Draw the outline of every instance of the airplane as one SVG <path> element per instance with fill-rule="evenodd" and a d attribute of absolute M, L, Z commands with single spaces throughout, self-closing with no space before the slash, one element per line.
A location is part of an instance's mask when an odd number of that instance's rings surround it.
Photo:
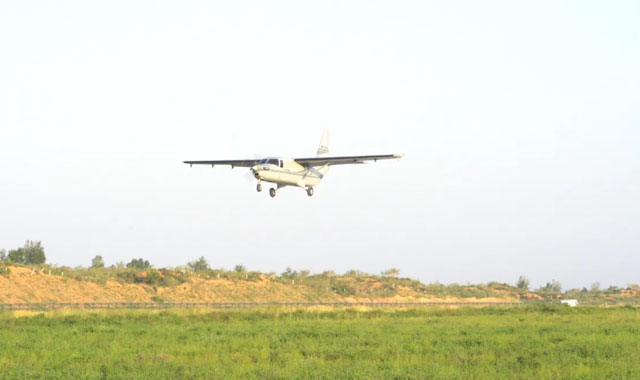
<path fill-rule="evenodd" d="M 272 198 L 276 196 L 277 190 L 287 186 L 299 187 L 306 190 L 308 197 L 314 196 L 314 186 L 318 185 L 324 178 L 331 166 L 350 164 L 363 164 L 369 161 L 374 161 L 401 158 L 405 155 L 394 154 L 359 156 L 343 156 L 329 157 L 329 133 L 327 129 L 323 133 L 316 157 L 302 158 L 293 158 L 271 157 L 259 159 L 229 160 L 201 161 L 182 161 L 190 166 L 197 165 L 210 165 L 214 167 L 218 165 L 227 165 L 233 167 L 249 167 L 258 182 L 256 190 L 262 192 L 262 181 L 275 184 L 276 188 L 270 188 L 269 193 Z"/>

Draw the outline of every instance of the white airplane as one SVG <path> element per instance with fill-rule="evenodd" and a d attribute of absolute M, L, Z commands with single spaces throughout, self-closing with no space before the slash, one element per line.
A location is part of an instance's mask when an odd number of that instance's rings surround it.
<path fill-rule="evenodd" d="M 271 197 L 275 197 L 278 190 L 286 186 L 293 186 L 306 189 L 308 196 L 312 196 L 314 192 L 313 187 L 319 184 L 329 170 L 330 166 L 349 164 L 362 164 L 368 161 L 374 161 L 390 159 L 401 159 L 404 155 L 393 154 L 383 155 L 329 157 L 329 138 L 328 131 L 324 130 L 321 141 L 316 157 L 308 158 L 282 158 L 274 157 L 258 159 L 206 161 L 184 161 L 185 164 L 194 165 L 229 165 L 233 168 L 238 167 L 249 167 L 258 181 L 257 188 L 258 193 L 262 191 L 262 181 L 276 184 L 276 188 L 272 188 L 268 191 Z"/>

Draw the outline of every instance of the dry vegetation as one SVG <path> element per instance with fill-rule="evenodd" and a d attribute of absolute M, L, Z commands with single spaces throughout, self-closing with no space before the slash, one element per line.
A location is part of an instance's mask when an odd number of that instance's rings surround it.
<path fill-rule="evenodd" d="M 340 275 L 330 272 L 314 274 L 289 270 L 281 275 L 245 271 L 242 267 L 235 271 L 206 269 L 194 272 L 188 268 L 168 269 L 102 268 L 74 268 L 43 265 L 32 266 L 0 265 L 0 303 L 47 302 L 436 302 L 479 302 L 539 301 L 563 298 L 577 298 L 582 301 L 638 303 L 638 289 L 612 289 L 594 291 L 572 290 L 563 295 L 551 292 L 534 292 L 495 282 L 481 285 L 445 285 L 437 283 L 425 284 L 410 279 L 371 275 L 355 271 Z"/>

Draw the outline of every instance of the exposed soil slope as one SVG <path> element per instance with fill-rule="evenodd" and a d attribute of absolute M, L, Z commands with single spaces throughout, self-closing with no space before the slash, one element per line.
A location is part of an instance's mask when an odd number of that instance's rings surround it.
<path fill-rule="evenodd" d="M 365 297 L 356 295 L 344 296 L 332 291 L 319 292 L 304 284 L 274 280 L 265 275 L 254 281 L 248 281 L 224 279 L 202 279 L 192 275 L 185 283 L 173 286 L 156 286 L 140 283 L 130 283 L 114 280 L 107 280 L 104 284 L 56 275 L 51 275 L 43 271 L 36 271 L 30 268 L 11 266 L 9 275 L 0 277 L 0 303 L 75 302 L 151 302 L 155 301 L 178 302 L 432 302 L 436 301 L 453 302 L 467 301 L 472 302 L 501 302 L 517 300 L 517 295 L 504 294 L 497 297 L 474 297 L 462 298 L 430 295 L 407 286 L 397 286 L 392 297 Z M 359 281 L 361 287 L 367 287 L 363 290 L 377 289 L 383 286 L 382 282 L 366 278 Z"/>
<path fill-rule="evenodd" d="M 423 284 L 412 279 L 374 276 L 358 272 L 341 276 L 326 272 L 318 275 L 301 274 L 287 275 L 266 274 L 258 272 L 241 272 L 218 270 L 191 272 L 185 269 L 157 269 L 105 268 L 95 269 L 46 266 L 31 267 L 1 264 L 0 269 L 0 303 L 85 302 L 508 302 L 557 300 L 563 298 L 577 298 L 581 303 L 640 304 L 639 286 L 631 284 L 627 290 L 613 287 L 603 291 L 571 290 L 564 293 L 536 292 L 516 288 L 507 284 L 495 283 L 472 285 L 461 285 Z"/>

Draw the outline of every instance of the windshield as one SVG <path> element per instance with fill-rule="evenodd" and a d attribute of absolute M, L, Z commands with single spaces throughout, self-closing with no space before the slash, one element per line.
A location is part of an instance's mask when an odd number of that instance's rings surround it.
<path fill-rule="evenodd" d="M 261 165 L 267 165 L 269 164 L 279 166 L 279 159 L 275 158 L 266 158 L 259 161 L 260 166 Z"/>

